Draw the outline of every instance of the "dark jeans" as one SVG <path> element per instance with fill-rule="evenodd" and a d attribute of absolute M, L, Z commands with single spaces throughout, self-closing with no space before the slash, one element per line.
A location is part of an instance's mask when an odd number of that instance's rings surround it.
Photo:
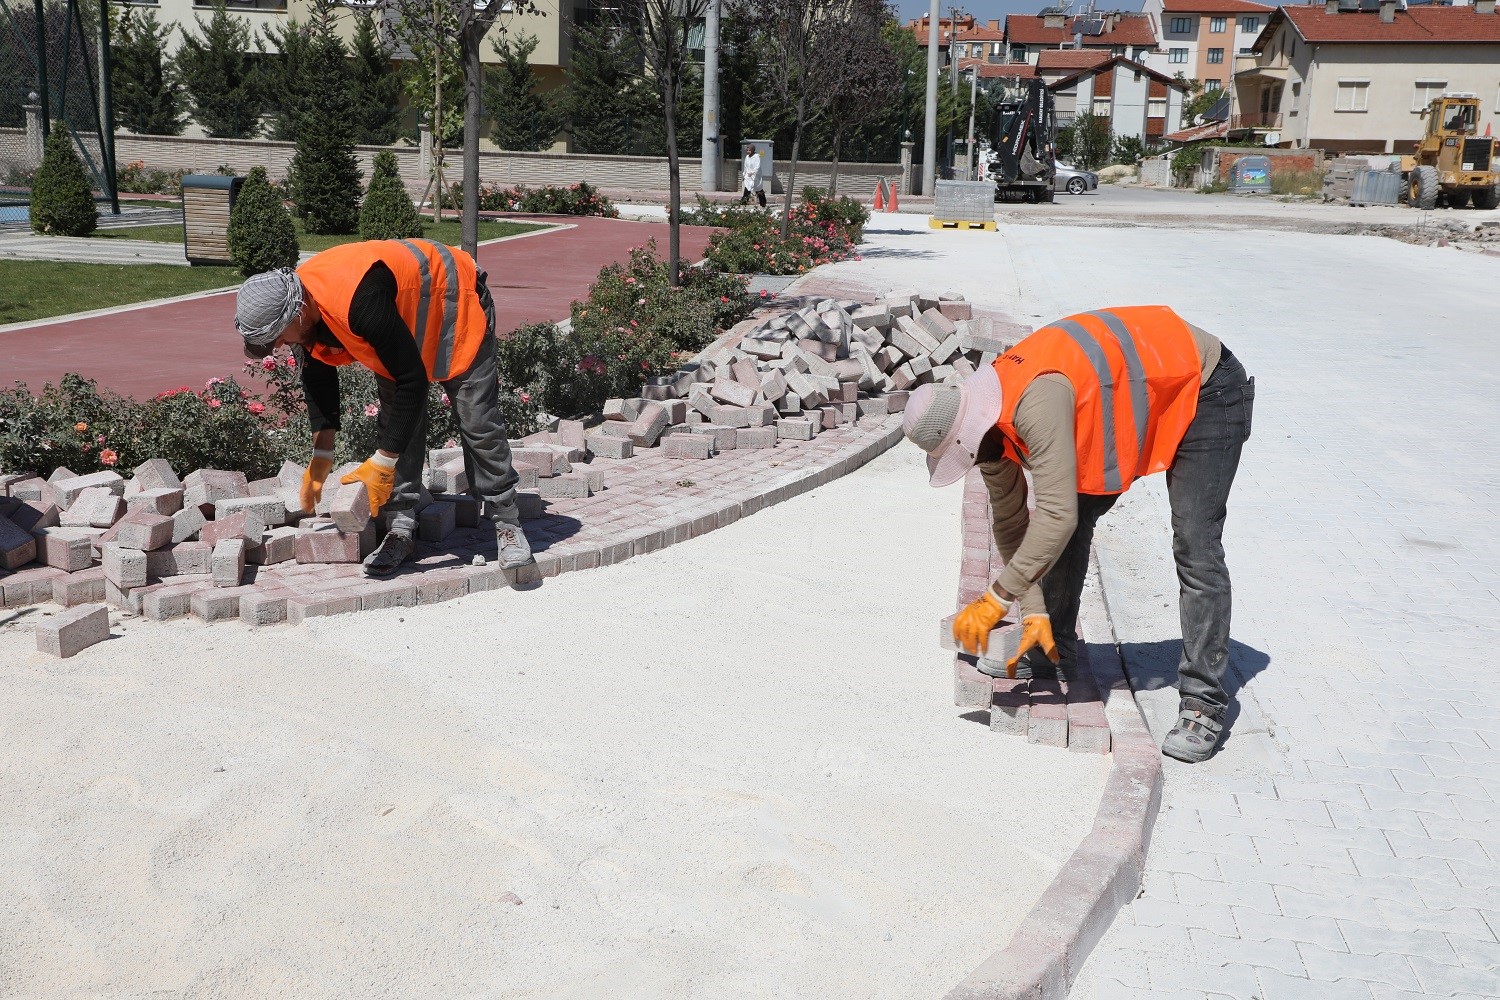
<path fill-rule="evenodd" d="M 747 188 L 742 193 L 740 204 L 744 205 L 748 204 L 752 194 L 757 198 L 759 206 L 763 208 L 767 206 L 767 200 L 763 189 L 754 191 Z"/>
<path fill-rule="evenodd" d="M 1245 442 L 1250 436 L 1255 386 L 1231 351 L 1224 346 L 1218 365 L 1201 388 L 1197 411 L 1166 474 L 1173 529 L 1173 552 L 1179 580 L 1183 652 L 1179 667 L 1179 691 L 1185 707 L 1221 715 L 1229 702 L 1222 681 L 1227 668 L 1231 609 L 1231 583 L 1221 543 L 1228 498 Z M 1078 525 L 1060 557 L 1040 582 L 1064 670 L 1076 663 L 1077 617 L 1096 523 L 1118 500 L 1118 496 L 1078 495 Z M 1045 675 L 1054 668 L 1037 652 L 1026 657 L 1034 675 Z"/>
<path fill-rule="evenodd" d="M 499 406 L 494 307 L 482 268 L 475 286 L 487 318 L 487 332 L 472 366 L 464 373 L 441 383 L 457 416 L 469 493 L 483 502 L 483 516 L 491 520 L 515 520 L 520 516 L 514 498 L 518 477 L 513 468 L 509 443 Z M 397 459 L 395 488 L 385 509 L 391 530 L 411 535 L 416 531 L 416 512 L 431 499 L 422 482 L 422 470 L 426 459 L 427 409 L 423 407 L 412 439 Z M 383 425 L 388 401 L 394 397 L 395 383 L 377 378 L 381 410 L 378 419 Z"/>

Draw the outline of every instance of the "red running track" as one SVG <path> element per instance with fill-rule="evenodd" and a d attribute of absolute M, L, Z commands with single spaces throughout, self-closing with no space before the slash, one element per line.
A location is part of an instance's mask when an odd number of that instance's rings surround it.
<path fill-rule="evenodd" d="M 245 360 L 233 324 L 235 294 L 228 292 L 178 302 L 0 333 L 0 386 L 25 381 L 34 391 L 72 371 L 123 394 L 144 398 L 183 385 L 198 389 L 211 377 L 239 374 Z M 626 260 L 631 249 L 655 237 L 661 257 L 666 253 L 667 227 L 657 224 L 595 218 L 569 218 L 574 228 L 538 234 L 480 247 L 479 260 L 488 273 L 497 312 L 497 329 L 504 332 L 529 322 L 561 320 L 568 315 L 572 300 L 583 297 L 603 266 Z M 705 249 L 712 229 L 683 226 L 681 232 L 683 259 L 697 261 Z M 557 217 L 506 216 L 519 220 L 557 222 Z"/>

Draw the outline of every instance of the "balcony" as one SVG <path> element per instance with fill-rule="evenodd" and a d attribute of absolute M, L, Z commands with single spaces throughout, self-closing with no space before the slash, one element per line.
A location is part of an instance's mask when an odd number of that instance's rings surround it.
<path fill-rule="evenodd" d="M 1230 129 L 1255 129 L 1278 130 L 1282 127 L 1282 112 L 1257 112 L 1253 113 L 1233 115 L 1230 120 Z"/>

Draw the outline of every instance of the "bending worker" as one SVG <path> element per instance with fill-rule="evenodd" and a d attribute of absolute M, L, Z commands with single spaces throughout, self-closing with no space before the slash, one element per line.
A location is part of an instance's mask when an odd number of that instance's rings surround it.
<path fill-rule="evenodd" d="M 340 428 L 340 367 L 357 362 L 376 374 L 379 394 L 378 450 L 341 482 L 363 481 L 368 487 L 372 516 L 385 512 L 390 528 L 381 545 L 363 563 L 366 574 L 389 575 L 413 555 L 417 508 L 426 500 L 421 478 L 426 452 L 429 383 L 441 383 L 456 411 L 470 493 L 482 501 L 482 515 L 494 524 L 501 565 L 510 569 L 533 560 L 515 501 L 516 476 L 499 406 L 493 304 L 482 268 L 464 251 L 425 239 L 354 242 L 320 252 L 294 270 L 284 268 L 250 277 L 239 290 L 235 320 L 249 357 L 262 359 L 278 347 L 289 344 L 299 356 L 314 450 L 301 487 L 301 505 L 312 512 L 333 466 L 335 434 Z"/>
<path fill-rule="evenodd" d="M 1165 470 L 1172 515 L 1173 550 L 1179 581 L 1183 650 L 1179 666 L 1180 717 L 1163 744 L 1163 753 L 1190 763 L 1208 759 L 1219 744 L 1228 697 L 1222 683 L 1227 666 L 1232 592 L 1221 540 L 1228 496 L 1251 425 L 1255 382 L 1222 342 L 1161 305 L 1115 308 L 1067 317 L 1037 331 L 957 386 L 921 385 L 910 397 L 903 421 L 907 437 L 928 453 L 931 486 L 951 485 L 978 463 L 990 497 L 997 549 L 1005 559 L 1004 571 L 988 590 L 955 617 L 955 641 L 968 652 L 981 653 L 991 631 L 1018 600 L 1022 617 L 1021 655 L 1006 665 L 1013 672 L 1018 660 L 1037 673 L 1048 670 L 1047 659 L 1067 670 L 1075 666 L 1077 618 L 1095 524 L 1135 479 Z M 1025 468 L 1030 471 L 1036 496 L 1035 513 L 1028 514 Z"/>

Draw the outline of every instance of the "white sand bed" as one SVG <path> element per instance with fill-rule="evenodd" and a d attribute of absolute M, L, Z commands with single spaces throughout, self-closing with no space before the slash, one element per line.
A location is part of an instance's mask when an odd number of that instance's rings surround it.
<path fill-rule="evenodd" d="M 904 444 L 857 474 L 694 541 L 615 567 L 556 578 L 531 593 L 489 593 L 430 608 L 370 613 L 270 629 L 129 621 L 112 640 L 65 662 L 36 653 L 26 614 L 0 631 L 0 997 L 931 997 L 954 985 L 1008 936 L 1091 825 L 1108 761 L 995 736 L 951 706 L 951 661 L 936 647 L 936 621 L 952 611 L 960 553 L 958 489 L 929 490 L 918 452 Z"/>

